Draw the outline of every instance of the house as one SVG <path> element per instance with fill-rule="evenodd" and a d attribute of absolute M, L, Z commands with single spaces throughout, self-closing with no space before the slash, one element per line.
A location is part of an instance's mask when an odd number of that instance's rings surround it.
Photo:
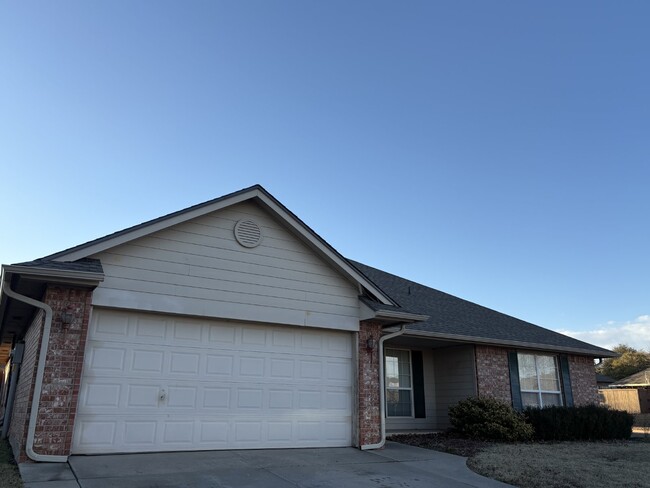
<path fill-rule="evenodd" d="M 598 402 L 592 359 L 615 356 L 612 352 L 548 330 L 343 257 L 261 186 L 254 186 L 30 262 L 3 266 L 0 305 L 3 375 L 3 428 L 19 461 L 65 461 L 70 454 L 337 446 L 382 447 L 386 430 L 447 428 L 447 407 L 472 395 L 499 398 L 519 408 L 526 405 L 578 405 Z"/>

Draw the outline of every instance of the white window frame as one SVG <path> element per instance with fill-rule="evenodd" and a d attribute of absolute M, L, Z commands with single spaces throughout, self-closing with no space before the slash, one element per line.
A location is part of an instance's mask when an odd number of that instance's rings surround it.
<path fill-rule="evenodd" d="M 544 408 L 543 398 L 542 394 L 548 394 L 559 395 L 560 402 L 560 406 L 564 406 L 564 398 L 560 373 L 560 366 L 558 358 L 556 355 L 546 354 L 538 354 L 526 352 L 518 352 L 518 363 L 519 361 L 519 356 L 525 355 L 534 357 L 535 371 L 537 382 L 539 388 L 532 390 L 527 389 L 527 390 L 520 388 L 520 393 L 537 394 L 539 403 L 538 408 Z M 555 365 L 556 378 L 559 390 L 545 390 L 541 389 L 541 383 L 538 365 L 538 357 L 552 357 Z M 519 375 L 519 380 L 521 385 L 521 375 Z M 523 394 L 522 396 L 522 405 L 523 403 Z M 523 408 L 526 408 L 525 404 Z"/>
<path fill-rule="evenodd" d="M 384 380 L 386 393 L 385 398 L 385 407 L 386 417 L 395 418 L 414 418 L 414 414 L 413 375 L 413 371 L 412 354 L 410 349 L 394 348 L 390 347 L 385 349 L 384 354 L 384 364 L 385 376 Z M 408 356 L 410 380 L 410 387 L 389 387 L 388 383 L 386 361 L 389 351 L 404 351 L 408 352 Z M 397 391 L 406 390 L 410 390 L 410 415 L 389 415 L 388 402 L 388 390 L 393 390 Z"/>

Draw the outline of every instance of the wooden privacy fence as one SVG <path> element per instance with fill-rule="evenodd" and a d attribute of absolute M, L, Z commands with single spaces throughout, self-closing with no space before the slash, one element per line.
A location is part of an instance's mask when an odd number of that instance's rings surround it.
<path fill-rule="evenodd" d="M 619 410 L 624 410 L 630 413 L 650 413 L 650 389 L 624 388 L 626 389 L 598 389 L 602 402 L 611 408 Z"/>

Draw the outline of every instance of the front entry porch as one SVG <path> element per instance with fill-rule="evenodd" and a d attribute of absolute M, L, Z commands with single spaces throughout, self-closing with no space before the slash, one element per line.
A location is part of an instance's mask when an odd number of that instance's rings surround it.
<path fill-rule="evenodd" d="M 400 336 L 386 342 L 384 351 L 386 382 L 386 434 L 442 431 L 450 427 L 448 412 L 449 407 L 463 399 L 477 394 L 475 347 L 471 344 L 405 336 Z"/>

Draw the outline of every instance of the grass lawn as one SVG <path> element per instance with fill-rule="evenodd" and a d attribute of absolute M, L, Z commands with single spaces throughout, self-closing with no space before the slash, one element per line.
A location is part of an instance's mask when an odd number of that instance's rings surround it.
<path fill-rule="evenodd" d="M 576 488 L 601 486 L 614 487 L 650 487 L 650 438 L 637 438 L 629 441 L 599 442 L 522 443 L 508 444 L 470 441 L 447 434 L 428 434 L 426 435 L 406 435 L 392 436 L 392 440 L 422 447 L 468 456 L 468 466 L 477 473 L 523 488 L 559 488 L 572 487 Z"/>
<path fill-rule="evenodd" d="M 24 486 L 20 477 L 18 468 L 14 461 L 13 455 L 10 447 L 8 441 L 5 439 L 0 441 L 0 488 L 16 488 Z"/>
<path fill-rule="evenodd" d="M 650 487 L 650 441 L 639 440 L 612 442 L 578 442 L 514 444 L 496 444 L 480 452 L 468 460 L 468 466 L 477 473 L 524 488 L 548 488 L 573 487 L 577 488 L 601 486 L 616 487 Z"/>

